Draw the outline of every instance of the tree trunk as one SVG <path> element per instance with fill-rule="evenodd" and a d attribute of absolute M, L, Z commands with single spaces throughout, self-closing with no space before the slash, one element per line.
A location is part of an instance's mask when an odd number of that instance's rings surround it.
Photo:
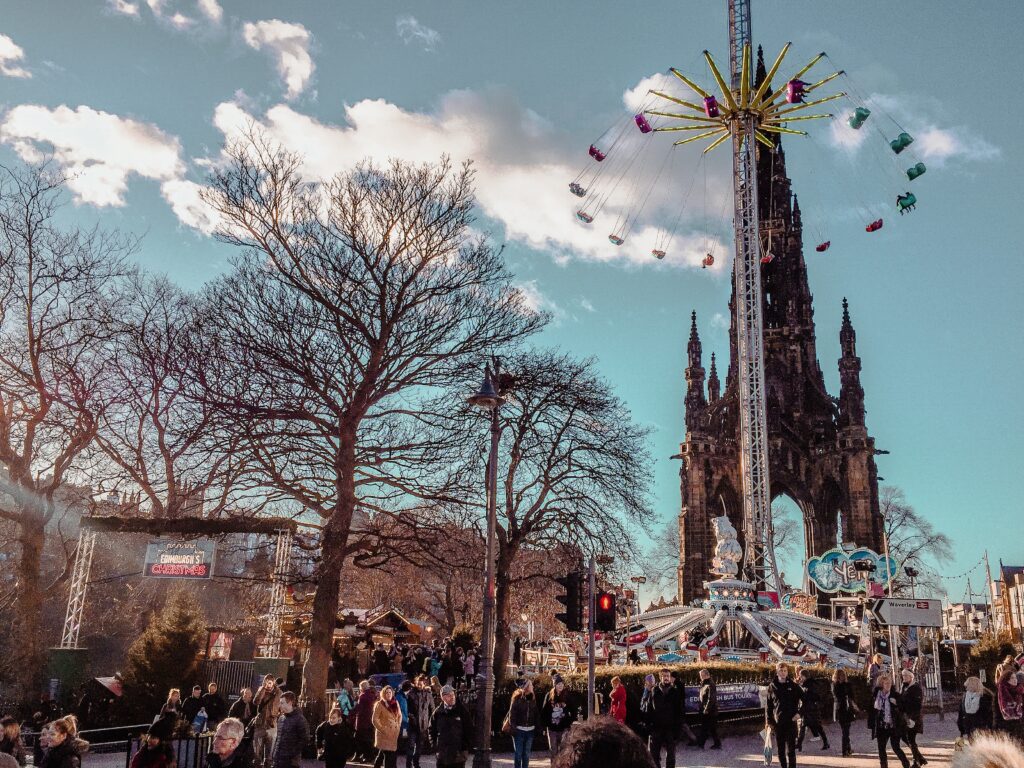
<path fill-rule="evenodd" d="M 333 635 L 336 626 L 340 591 L 340 582 L 356 499 L 354 481 L 355 459 L 355 430 L 342 432 L 336 468 L 337 476 L 337 506 L 324 527 L 321 548 L 321 560 L 317 575 L 317 584 L 313 601 L 308 654 L 302 673 L 302 695 L 310 704 L 311 709 L 307 714 L 317 720 L 325 718 L 325 694 L 327 687 L 329 664 L 333 657 Z"/>
<path fill-rule="evenodd" d="M 510 596 L 510 567 L 513 559 L 512 555 L 499 545 L 499 551 L 496 570 L 495 631 L 495 640 L 493 664 L 494 676 L 496 683 L 507 677 L 507 666 L 509 659 L 509 645 L 511 638 L 509 615 L 511 605 Z"/>
<path fill-rule="evenodd" d="M 37 700 L 41 688 L 45 658 L 41 624 L 42 589 L 41 560 L 45 537 L 44 512 L 38 505 L 31 503 L 22 508 L 22 520 L 19 526 L 19 541 L 21 553 L 18 569 L 19 576 L 16 618 L 18 625 L 18 646 L 16 652 L 17 682 L 23 701 Z"/>

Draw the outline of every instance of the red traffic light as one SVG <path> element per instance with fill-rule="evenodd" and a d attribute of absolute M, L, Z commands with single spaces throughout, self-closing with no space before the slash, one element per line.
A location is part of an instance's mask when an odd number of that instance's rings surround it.
<path fill-rule="evenodd" d="M 616 609 L 616 599 L 614 593 L 602 591 L 597 594 L 595 602 L 595 607 L 594 626 L 596 630 L 611 632 L 615 631 L 617 622 Z"/>
<path fill-rule="evenodd" d="M 613 601 L 611 595 L 607 593 L 602 593 L 599 599 L 599 608 L 605 611 L 610 610 L 613 606 Z"/>

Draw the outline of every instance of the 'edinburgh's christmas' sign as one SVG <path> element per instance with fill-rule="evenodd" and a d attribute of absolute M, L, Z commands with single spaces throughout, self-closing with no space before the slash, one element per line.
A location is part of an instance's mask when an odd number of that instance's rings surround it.
<path fill-rule="evenodd" d="M 148 543 L 143 576 L 161 578 L 207 579 L 212 577 L 215 549 L 215 542 L 202 540 L 196 541 L 162 540 Z"/>

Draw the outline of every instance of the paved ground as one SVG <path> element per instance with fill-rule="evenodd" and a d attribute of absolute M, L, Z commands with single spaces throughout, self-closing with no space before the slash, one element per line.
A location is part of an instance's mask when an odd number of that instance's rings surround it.
<path fill-rule="evenodd" d="M 832 750 L 821 751 L 821 742 L 805 741 L 804 751 L 797 755 L 798 766 L 808 766 L 846 768 L 877 768 L 879 764 L 876 744 L 871 740 L 865 721 L 856 721 L 851 730 L 851 739 L 854 753 L 852 757 L 844 758 L 839 755 L 840 732 L 837 725 L 826 726 Z M 734 768 L 738 766 L 763 766 L 763 743 L 755 733 L 729 738 L 723 727 L 723 750 L 700 750 L 683 746 L 677 750 L 676 768 Z M 954 739 L 958 736 L 955 714 L 947 714 L 944 722 L 939 720 L 937 714 L 925 716 L 925 733 L 917 740 L 922 752 L 928 762 L 928 768 L 949 768 Z M 531 768 L 539 768 L 550 765 L 547 752 L 536 751 L 531 761 Z M 494 755 L 493 763 L 497 766 L 512 766 L 512 754 Z M 421 768 L 434 768 L 433 757 L 422 761 Z M 889 768 L 899 768 L 899 761 L 890 753 Z M 303 768 L 316 768 L 314 763 L 304 764 Z M 399 759 L 399 768 L 404 768 L 404 758 Z"/>
<path fill-rule="evenodd" d="M 863 720 L 853 723 L 851 737 L 855 755 L 846 759 L 839 755 L 840 732 L 836 724 L 826 726 L 832 750 L 822 751 L 820 742 L 806 741 L 804 752 L 798 754 L 798 765 L 837 768 L 877 768 L 878 762 L 876 747 Z M 727 728 L 722 727 L 724 749 L 717 751 L 708 750 L 703 751 L 683 746 L 677 750 L 676 768 L 734 768 L 738 766 L 762 766 L 762 743 L 756 734 L 743 734 L 730 739 Z M 949 768 L 953 743 L 957 735 L 955 714 L 947 714 L 945 721 L 940 721 L 937 714 L 930 714 L 925 719 L 925 732 L 918 740 L 930 768 Z M 125 768 L 125 755 L 121 754 L 89 754 L 83 762 L 83 768 Z M 549 765 L 547 751 L 536 750 L 531 761 L 531 768 L 541 768 Z M 503 767 L 512 765 L 512 754 L 494 754 L 493 765 Z M 322 768 L 323 763 L 304 759 L 302 768 Z M 436 768 L 433 757 L 425 757 L 420 768 Z M 890 752 L 890 768 L 899 768 L 899 763 Z M 399 761 L 399 768 L 404 768 L 405 762 L 403 756 Z M 362 763 L 349 763 L 350 766 L 362 766 Z"/>

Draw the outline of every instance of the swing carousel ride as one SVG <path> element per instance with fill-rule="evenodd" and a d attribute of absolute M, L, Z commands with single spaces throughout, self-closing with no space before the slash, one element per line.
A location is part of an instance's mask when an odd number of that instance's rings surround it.
<path fill-rule="evenodd" d="M 730 141 L 732 149 L 732 225 L 736 251 L 734 262 L 739 378 L 744 550 L 739 545 L 735 529 L 725 516 L 713 521 L 718 542 L 706 600 L 654 610 L 635 617 L 651 645 L 675 642 L 683 655 L 820 661 L 838 665 L 857 665 L 860 640 L 847 625 L 758 600 L 759 594 L 784 595 L 771 534 L 767 431 L 763 372 L 761 270 L 774 259 L 758 215 L 757 151 L 779 153 L 781 135 L 813 138 L 803 126 L 832 122 L 832 136 L 845 135 L 846 142 L 879 160 L 879 150 L 867 140 L 872 129 L 888 143 L 880 163 L 887 187 L 895 193 L 895 208 L 901 215 L 913 211 L 918 199 L 906 186 L 926 172 L 926 165 L 909 150 L 915 140 L 899 123 L 863 95 L 841 68 L 814 82 L 808 73 L 828 56 L 823 52 L 773 88 L 792 45 L 787 43 L 766 72 L 759 50 L 755 68 L 750 37 L 750 0 L 729 0 L 730 83 L 708 51 L 702 53 L 712 84 L 700 85 L 697 77 L 671 67 L 666 87 L 650 90 L 637 111 L 621 118 L 588 147 L 589 163 L 569 184 L 569 193 L 581 199 L 575 215 L 582 226 L 598 226 L 606 219 L 610 222 L 609 243 L 618 248 L 636 233 L 647 237 L 651 229 L 636 227 L 651 197 L 672 167 L 678 150 L 706 140 L 697 167 L 714 150 Z M 698 172 L 694 174 L 671 225 L 656 231 L 650 255 L 661 261 L 670 251 Z M 866 233 L 881 231 L 886 218 L 877 205 L 855 195 L 851 209 L 861 215 Z M 818 97 L 819 89 L 837 82 L 846 83 L 846 90 Z M 807 111 L 825 104 L 844 105 L 842 114 Z M 898 131 L 891 140 L 877 123 L 886 118 Z M 814 252 L 824 253 L 832 247 L 832 239 L 821 236 Z M 705 268 L 715 265 L 715 249 L 708 249 L 700 263 Z M 676 139 L 659 149 L 653 138 L 666 133 Z M 905 153 L 913 159 L 909 167 L 904 167 Z M 637 632 L 630 626 L 621 635 Z M 705 221 L 707 210 L 705 165 Z"/>

